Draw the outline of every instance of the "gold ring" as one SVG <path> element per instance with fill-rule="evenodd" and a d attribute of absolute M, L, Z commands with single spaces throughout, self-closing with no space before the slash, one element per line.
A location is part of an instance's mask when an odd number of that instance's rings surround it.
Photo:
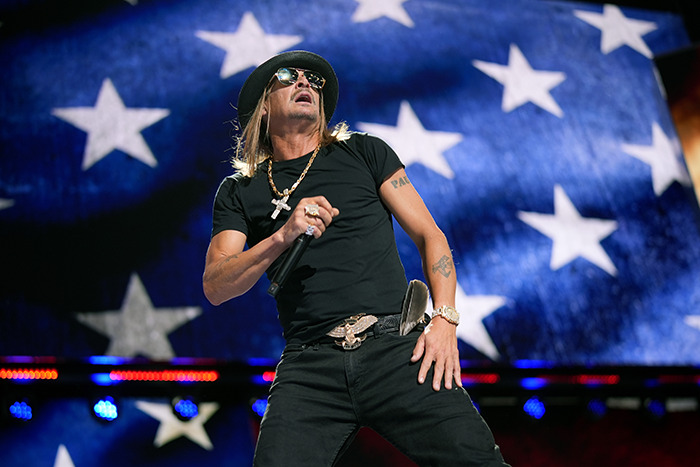
<path fill-rule="evenodd" d="M 319 206 L 316 204 L 309 204 L 305 206 L 305 214 L 313 217 L 317 217 L 319 214 Z"/>

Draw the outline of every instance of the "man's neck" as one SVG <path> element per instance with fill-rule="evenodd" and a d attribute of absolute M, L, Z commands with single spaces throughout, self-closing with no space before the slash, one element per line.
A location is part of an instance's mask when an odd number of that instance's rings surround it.
<path fill-rule="evenodd" d="M 280 135 L 271 135 L 271 141 L 273 149 L 273 161 L 288 160 L 292 160 L 301 157 L 315 149 L 319 143 L 319 135 L 316 133 L 311 134 L 295 133 Z"/>

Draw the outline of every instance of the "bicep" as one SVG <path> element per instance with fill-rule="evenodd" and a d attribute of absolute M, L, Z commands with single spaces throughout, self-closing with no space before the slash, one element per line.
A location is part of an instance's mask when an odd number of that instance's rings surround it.
<path fill-rule="evenodd" d="M 431 215 L 421 197 L 410 182 L 404 169 L 400 168 L 391 175 L 387 177 L 380 187 L 380 195 L 382 200 L 408 235 L 417 243 L 438 229 Z"/>
<path fill-rule="evenodd" d="M 246 243 L 247 237 L 244 233 L 234 230 L 225 230 L 212 237 L 207 253 L 206 260 L 206 266 L 213 265 L 224 259 L 241 253 L 244 249 Z"/>

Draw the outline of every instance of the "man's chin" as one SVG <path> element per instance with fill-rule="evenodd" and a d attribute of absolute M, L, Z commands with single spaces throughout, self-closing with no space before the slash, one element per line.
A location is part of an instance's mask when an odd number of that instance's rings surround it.
<path fill-rule="evenodd" d="M 318 114 L 310 112 L 296 112 L 289 115 L 289 118 L 293 120 L 299 120 L 311 122 L 317 122 L 319 117 Z"/>

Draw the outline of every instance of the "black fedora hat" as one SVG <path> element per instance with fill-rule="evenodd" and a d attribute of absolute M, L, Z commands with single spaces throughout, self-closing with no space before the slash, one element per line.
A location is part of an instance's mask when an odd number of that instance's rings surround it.
<path fill-rule="evenodd" d="M 311 52 L 298 50 L 281 53 L 272 57 L 257 67 L 249 76 L 244 83 L 239 93 L 237 106 L 239 123 L 242 130 L 246 127 L 266 87 L 279 68 L 284 67 L 291 67 L 310 70 L 318 72 L 325 78 L 326 82 L 322 89 L 325 115 L 327 122 L 331 119 L 336 107 L 338 98 L 338 82 L 337 77 L 330 63 L 321 56 Z"/>

